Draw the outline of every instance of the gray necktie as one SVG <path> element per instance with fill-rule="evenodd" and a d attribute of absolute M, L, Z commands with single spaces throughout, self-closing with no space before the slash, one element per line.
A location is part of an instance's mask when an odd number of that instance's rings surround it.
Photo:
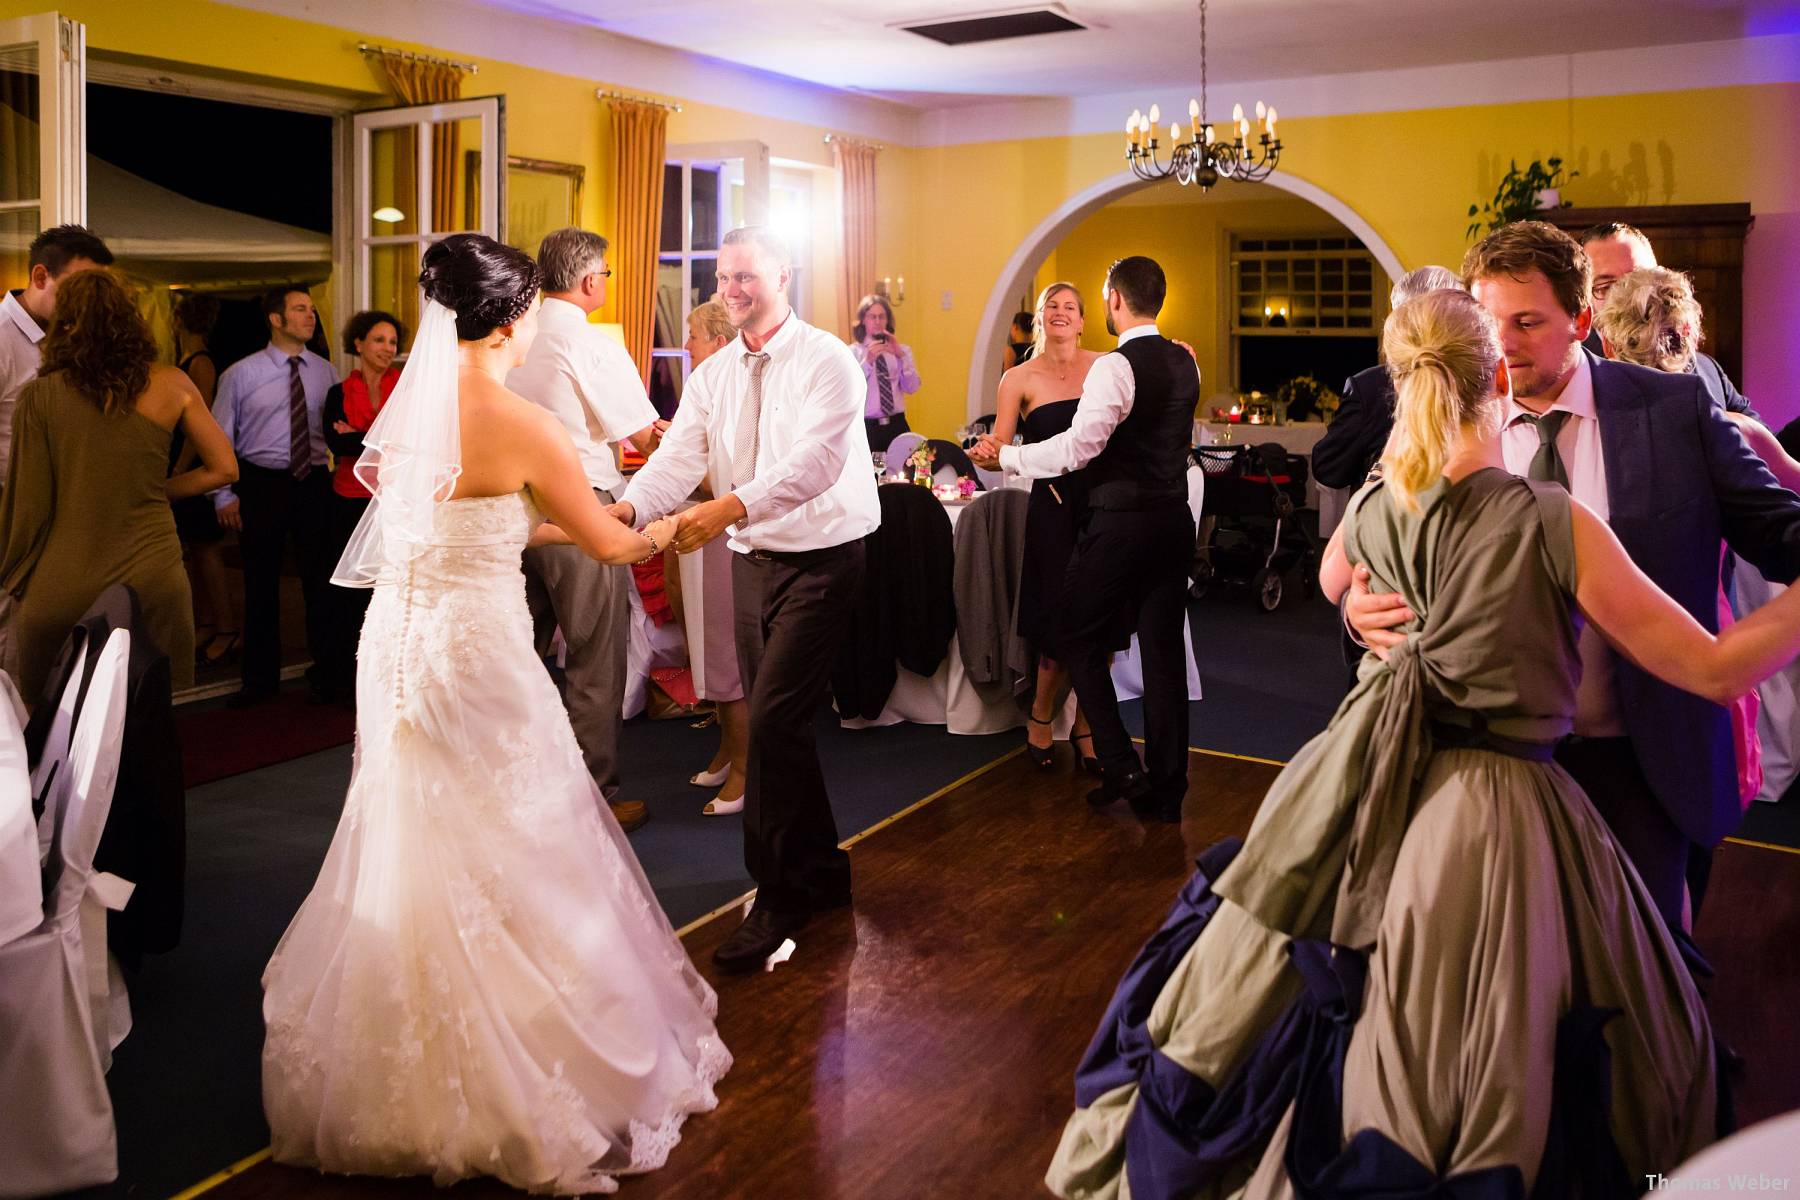
<path fill-rule="evenodd" d="M 1528 479 L 1554 482 L 1569 491 L 1569 481 L 1565 465 L 1556 444 L 1557 437 L 1562 427 L 1574 414 L 1566 410 L 1551 410 L 1539 416 L 1525 418 L 1535 425 L 1539 440 L 1539 446 L 1529 466 Z"/>
<path fill-rule="evenodd" d="M 767 353 L 748 353 L 743 354 L 743 361 L 749 369 L 749 380 L 734 439 L 733 450 L 732 483 L 734 488 L 748 484 L 755 476 L 757 455 L 760 442 L 759 435 L 763 374 L 770 357 Z"/>

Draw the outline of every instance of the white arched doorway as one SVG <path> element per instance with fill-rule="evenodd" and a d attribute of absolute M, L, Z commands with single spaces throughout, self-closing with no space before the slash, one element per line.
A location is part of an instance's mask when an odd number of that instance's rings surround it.
<path fill-rule="evenodd" d="M 1049 215 L 1019 244 L 997 279 L 984 308 L 970 364 L 966 417 L 972 418 L 990 410 L 1000 376 L 1000 351 L 1006 341 L 1017 297 L 1029 286 L 1037 267 L 1051 249 L 1090 214 L 1129 193 L 1153 185 L 1126 171 L 1106 178 L 1073 195 Z M 1392 280 L 1405 273 L 1397 255 L 1362 217 L 1346 203 L 1309 181 L 1276 172 L 1263 182 L 1312 203 L 1358 237 Z"/>

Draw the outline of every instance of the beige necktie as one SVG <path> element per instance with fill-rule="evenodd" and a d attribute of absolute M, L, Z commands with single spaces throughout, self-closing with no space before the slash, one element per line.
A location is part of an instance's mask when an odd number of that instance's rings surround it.
<path fill-rule="evenodd" d="M 763 374 L 770 357 L 767 353 L 747 353 L 742 357 L 749 370 L 749 381 L 743 406 L 740 412 L 733 447 L 732 483 L 734 488 L 741 487 L 754 479 L 756 472 L 756 460 L 760 442 L 759 435 Z"/>

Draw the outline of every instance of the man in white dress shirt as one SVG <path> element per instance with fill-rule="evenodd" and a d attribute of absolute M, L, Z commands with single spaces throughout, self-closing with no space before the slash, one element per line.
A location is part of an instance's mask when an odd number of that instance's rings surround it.
<path fill-rule="evenodd" d="M 714 498 L 683 513 L 673 544 L 686 554 L 729 532 L 736 620 L 735 639 L 751 716 L 744 813 L 747 867 L 758 888 L 753 911 L 714 954 L 727 971 L 758 967 L 817 911 L 847 905 L 851 898 L 850 867 L 840 842 L 815 747 L 813 726 L 863 573 L 865 537 L 879 525 L 880 511 L 862 417 L 866 386 L 862 371 L 844 343 L 794 316 L 786 293 L 792 277 L 786 247 L 767 229 L 750 227 L 726 234 L 718 257 L 718 297 L 739 337 L 695 369 L 660 450 L 629 484 L 615 512 L 624 521 L 640 525 L 674 510 L 705 479 Z"/>
<path fill-rule="evenodd" d="M 556 415 L 573 441 L 590 483 L 603 505 L 613 503 L 623 483 L 613 445 L 630 441 L 646 454 L 653 449 L 663 427 L 647 396 L 640 373 L 624 347 L 587 320 L 607 299 L 607 239 L 579 228 L 563 228 L 544 237 L 537 256 L 544 280 L 538 332 L 525 362 L 508 375 L 507 387 Z M 547 645 L 552 630 L 560 626 L 567 647 L 564 701 L 587 767 L 622 827 L 629 832 L 649 818 L 642 802 L 620 800 L 618 757 L 623 717 L 632 582 L 628 567 L 600 564 L 572 545 L 547 545 L 527 549 L 524 556 L 528 600 L 541 647 Z"/>
<path fill-rule="evenodd" d="M 1048 478 L 1083 469 L 1088 513 L 1071 556 L 1058 610 L 1066 661 L 1082 710 L 1090 720 L 1105 782 L 1087 798 L 1098 807 L 1123 799 L 1142 815 L 1178 823 L 1187 786 L 1188 728 L 1185 638 L 1187 569 L 1195 547 L 1195 527 L 1187 499 L 1186 475 L 1194 411 L 1199 401 L 1199 376 L 1191 350 L 1162 336 L 1155 323 L 1167 293 L 1165 273 L 1153 259 L 1132 255 L 1111 265 L 1104 290 L 1108 331 L 1119 336 L 1118 349 L 1097 359 L 1086 377 L 1070 429 L 1036 445 L 1001 447 L 992 435 L 984 436 L 971 456 L 977 465 L 1031 478 Z M 1141 763 L 1120 717 L 1109 668 L 1111 654 L 1127 648 L 1133 632 L 1138 636 L 1143 673 L 1145 756 Z"/>

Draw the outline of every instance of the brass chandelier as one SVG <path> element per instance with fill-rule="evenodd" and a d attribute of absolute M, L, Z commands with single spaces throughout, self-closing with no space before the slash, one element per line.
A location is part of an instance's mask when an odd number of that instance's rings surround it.
<path fill-rule="evenodd" d="M 1179 121 L 1169 126 L 1166 159 L 1160 135 L 1160 109 L 1152 103 L 1147 118 L 1141 110 L 1134 110 L 1126 124 L 1126 158 L 1134 176 L 1151 182 L 1172 178 L 1182 185 L 1197 185 L 1205 192 L 1223 178 L 1246 183 L 1265 180 L 1277 167 L 1282 145 L 1276 133 L 1277 111 L 1258 100 L 1254 108 L 1259 131 L 1253 140 L 1251 123 L 1240 104 L 1233 107 L 1231 141 L 1220 141 L 1206 115 L 1207 79 L 1207 51 L 1206 20 L 1207 0 L 1199 0 L 1202 84 L 1199 98 L 1188 102 L 1189 134 L 1184 142 Z"/>

